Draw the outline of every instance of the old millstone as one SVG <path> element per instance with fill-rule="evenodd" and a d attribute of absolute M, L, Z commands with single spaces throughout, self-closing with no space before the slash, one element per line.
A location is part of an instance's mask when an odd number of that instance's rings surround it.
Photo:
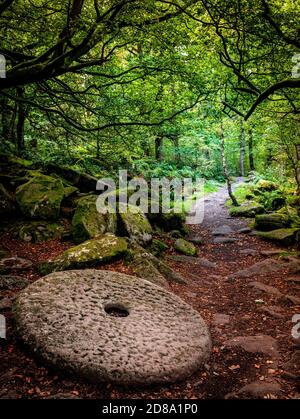
<path fill-rule="evenodd" d="M 147 384 L 173 382 L 187 377 L 202 365 L 209 356 L 211 344 L 208 328 L 200 315 L 175 295 L 145 280 L 112 271 L 87 270 L 54 273 L 35 282 L 21 292 L 15 303 L 13 311 L 19 336 L 36 354 L 49 364 L 94 382 L 108 381 L 124 384 Z"/>

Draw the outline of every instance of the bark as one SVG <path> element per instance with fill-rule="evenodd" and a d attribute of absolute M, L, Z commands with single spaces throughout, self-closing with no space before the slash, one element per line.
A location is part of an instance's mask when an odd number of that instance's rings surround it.
<path fill-rule="evenodd" d="M 251 171 L 254 171 L 255 169 L 254 161 L 253 146 L 253 132 L 251 128 L 249 130 L 249 140 L 248 144 L 249 152 L 249 166 Z"/>
<path fill-rule="evenodd" d="M 20 102 L 19 102 L 18 106 L 17 117 L 16 138 L 17 153 L 21 155 L 25 148 L 24 137 L 24 129 L 26 117 L 26 109 L 24 103 Z M 24 89 L 22 88 L 17 88 L 17 95 L 19 99 L 23 99 L 24 95 Z"/>
<path fill-rule="evenodd" d="M 155 157 L 157 161 L 162 161 L 163 159 L 162 153 L 163 139 L 162 137 L 158 136 L 155 140 Z"/>
<path fill-rule="evenodd" d="M 222 165 L 225 179 L 226 179 L 227 188 L 229 196 L 234 206 L 239 206 L 238 202 L 234 195 L 232 191 L 232 187 L 227 165 L 225 154 L 225 139 L 224 134 L 223 125 L 221 125 L 221 149 Z"/>
<path fill-rule="evenodd" d="M 243 178 L 245 175 L 245 167 L 244 162 L 245 164 L 245 132 L 244 123 L 242 119 L 241 121 L 241 130 L 240 149 L 240 174 Z"/>

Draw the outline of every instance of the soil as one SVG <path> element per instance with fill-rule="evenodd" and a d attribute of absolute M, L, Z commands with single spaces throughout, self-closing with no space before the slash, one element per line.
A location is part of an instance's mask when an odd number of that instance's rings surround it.
<path fill-rule="evenodd" d="M 145 388 L 124 388 L 111 384 L 92 385 L 48 368 L 39 363 L 16 339 L 10 308 L 0 311 L 7 319 L 7 340 L 0 339 L 0 398 L 62 398 L 113 399 L 126 398 L 171 399 L 175 398 L 194 399 L 251 398 L 257 397 L 270 398 L 299 398 L 300 388 L 299 379 L 291 374 L 286 374 L 283 367 L 291 358 L 295 350 L 291 331 L 293 326 L 292 319 L 294 314 L 300 313 L 300 306 L 271 293 L 267 293 L 248 286 L 249 282 L 244 278 L 231 280 L 230 275 L 269 257 L 261 255 L 261 251 L 272 251 L 279 248 L 252 235 L 237 232 L 240 228 L 247 227 L 247 220 L 230 218 L 224 204 L 227 197 L 226 189 L 222 188 L 217 192 L 205 197 L 205 216 L 202 224 L 189 227 L 192 235 L 203 238 L 203 244 L 197 245 L 199 257 L 203 257 L 216 264 L 215 269 L 172 260 L 168 262 L 174 269 L 182 274 L 187 281 L 186 285 L 170 284 L 171 290 L 198 311 L 206 321 L 210 328 L 213 342 L 213 348 L 210 360 L 197 372 L 186 381 L 170 385 Z M 17 256 L 31 260 L 34 266 L 26 272 L 12 272 L 33 281 L 38 279 L 37 265 L 42 261 L 54 257 L 73 244 L 56 240 L 36 244 L 24 243 L 12 238 L 9 234 L 2 234 L 1 239 L 2 246 L 8 250 L 11 256 Z M 252 353 L 236 347 L 229 347 L 225 342 L 235 337 L 265 335 L 275 338 L 278 344 L 279 358 L 275 360 L 272 356 L 259 353 Z M 296 276 L 285 272 L 274 272 L 270 274 L 256 275 L 250 279 L 276 288 L 283 294 L 299 296 L 300 292 L 299 283 L 285 280 Z M 213 242 L 212 231 L 218 226 L 228 225 L 234 232 L 227 237 L 236 237 L 236 241 L 222 244 Z M 266 383 L 265 390 L 260 396 L 245 393 L 239 390 L 251 382 Z M 98 268 L 114 270 L 131 274 L 131 270 L 120 261 Z M 11 298 L 17 294 L 10 291 L 0 291 L 0 298 Z M 167 254 L 177 254 L 171 246 Z M 272 384 L 268 392 L 268 383 Z"/>

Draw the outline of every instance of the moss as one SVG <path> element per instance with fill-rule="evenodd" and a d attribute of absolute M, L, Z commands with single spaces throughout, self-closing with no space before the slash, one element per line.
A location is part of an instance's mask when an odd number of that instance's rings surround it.
<path fill-rule="evenodd" d="M 264 212 L 264 207 L 261 205 L 257 203 L 253 202 L 250 203 L 241 205 L 237 207 L 232 207 L 229 211 L 230 216 L 237 217 L 247 217 L 251 218 L 255 216 L 256 214 L 260 214 Z"/>
<path fill-rule="evenodd" d="M 256 215 L 255 220 L 254 228 L 258 230 L 265 231 L 269 231 L 277 229 L 284 228 L 288 226 L 290 221 L 288 216 L 284 214 L 276 213 L 269 213 L 271 214 L 266 214 Z"/>
<path fill-rule="evenodd" d="M 71 269 L 77 269 L 108 263 L 116 259 L 121 257 L 127 253 L 127 243 L 125 239 L 116 236 L 110 233 L 106 233 L 100 237 L 86 241 L 76 246 L 69 249 L 53 261 L 44 263 L 40 265 L 39 269 L 41 273 L 46 273 Z"/>
<path fill-rule="evenodd" d="M 158 256 L 162 254 L 162 253 L 168 249 L 168 246 L 163 242 L 157 239 L 153 239 L 151 244 L 149 248 L 150 252 L 156 256 Z"/>
<path fill-rule="evenodd" d="M 64 197 L 67 198 L 72 195 L 80 191 L 79 190 L 77 187 L 73 186 L 67 186 L 65 187 L 64 188 Z"/>
<path fill-rule="evenodd" d="M 174 248 L 178 251 L 186 255 L 191 256 L 196 256 L 197 252 L 197 250 L 195 246 L 191 243 L 181 238 L 180 238 L 176 240 L 174 244 Z"/>
<path fill-rule="evenodd" d="M 78 201 L 77 207 L 72 220 L 72 229 L 74 241 L 77 243 L 80 243 L 88 239 L 96 237 L 103 234 L 107 232 L 115 233 L 117 226 L 117 218 L 116 214 L 112 213 L 102 214 L 98 212 L 96 206 L 97 196 L 93 195 L 89 195 L 81 198 Z"/>
<path fill-rule="evenodd" d="M 256 183 L 256 189 L 260 191 L 273 191 L 279 189 L 279 186 L 274 182 L 262 179 Z"/>
<path fill-rule="evenodd" d="M 147 218 L 143 212 L 137 207 L 132 206 L 128 205 L 128 210 L 125 212 L 123 212 L 121 207 L 120 210 L 119 216 L 122 222 L 122 224 L 129 237 L 133 239 L 142 244 L 145 244 L 151 241 L 152 237 L 152 228 Z"/>
<path fill-rule="evenodd" d="M 10 215 L 15 210 L 15 206 L 12 198 L 3 185 L 0 182 L 0 215 Z"/>
<path fill-rule="evenodd" d="M 272 231 L 266 232 L 258 232 L 257 235 L 262 238 L 268 241 L 280 242 L 281 243 L 286 245 L 290 245 L 295 243 L 296 241 L 297 234 L 300 230 L 296 228 L 280 228 L 282 229 L 277 229 Z"/>
<path fill-rule="evenodd" d="M 66 232 L 66 228 L 62 224 L 56 223 L 48 223 L 44 221 L 34 221 L 32 222 L 23 224 L 19 230 L 18 235 L 20 239 L 26 242 L 41 242 L 56 238 L 61 238 Z"/>
<path fill-rule="evenodd" d="M 30 218 L 51 219 L 57 219 L 60 211 L 60 205 L 64 195 L 64 189 L 61 181 L 45 175 L 39 175 L 33 177 L 30 181 L 18 187 L 16 191 L 16 198 L 22 212 L 25 216 Z"/>

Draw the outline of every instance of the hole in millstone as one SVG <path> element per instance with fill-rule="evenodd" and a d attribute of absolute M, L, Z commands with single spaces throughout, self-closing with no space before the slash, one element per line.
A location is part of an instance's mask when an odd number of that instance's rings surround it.
<path fill-rule="evenodd" d="M 104 308 L 105 312 L 109 315 L 115 317 L 127 317 L 129 314 L 129 312 L 123 305 L 119 304 L 107 304 Z"/>

